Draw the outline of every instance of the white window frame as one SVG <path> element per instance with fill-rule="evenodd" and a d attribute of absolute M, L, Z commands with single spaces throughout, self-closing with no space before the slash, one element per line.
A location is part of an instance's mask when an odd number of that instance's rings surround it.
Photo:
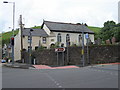
<path fill-rule="evenodd" d="M 58 43 L 62 42 L 62 38 L 60 33 L 58 33 L 57 36 L 57 42 L 60 42 Z"/>

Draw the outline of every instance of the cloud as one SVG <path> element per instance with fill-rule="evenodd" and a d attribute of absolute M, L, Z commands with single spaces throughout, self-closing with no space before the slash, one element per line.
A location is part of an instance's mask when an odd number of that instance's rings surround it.
<path fill-rule="evenodd" d="M 117 22 L 118 17 L 117 13 L 118 9 L 117 8 L 118 2 L 119 0 L 82 0 L 13 0 L 14 1 L 16 5 L 15 22 L 16 28 L 20 26 L 18 26 L 19 15 L 21 15 L 22 14 L 24 19 L 23 20 L 25 24 L 26 27 L 31 27 L 35 25 L 41 25 L 43 20 L 43 19 L 53 21 L 64 22 L 73 23 L 77 23 L 81 22 L 86 23 L 91 26 L 98 26 L 102 27 L 104 22 L 108 20 L 113 20 Z M 0 23 L 3 31 L 7 31 L 8 29 L 8 27 L 12 27 L 12 4 L 3 4 L 4 3 L 0 2 L 0 10 L 2 13 L 2 14 L 0 13 Z M 11 0 L 7 0 L 10 1 L 12 1 Z"/>

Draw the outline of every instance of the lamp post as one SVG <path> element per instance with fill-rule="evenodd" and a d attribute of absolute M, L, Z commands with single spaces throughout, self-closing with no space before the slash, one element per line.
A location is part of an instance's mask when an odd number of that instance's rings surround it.
<path fill-rule="evenodd" d="M 14 37 L 14 32 L 15 20 L 15 2 L 13 2 L 3 1 L 3 3 L 12 3 L 13 5 L 13 35 Z"/>
<path fill-rule="evenodd" d="M 13 5 L 13 28 L 12 32 L 13 30 L 13 34 L 12 38 L 14 38 L 14 34 L 15 22 L 15 2 L 13 2 L 3 1 L 3 3 L 12 3 Z M 14 43 L 12 46 L 12 66 L 14 63 Z"/>

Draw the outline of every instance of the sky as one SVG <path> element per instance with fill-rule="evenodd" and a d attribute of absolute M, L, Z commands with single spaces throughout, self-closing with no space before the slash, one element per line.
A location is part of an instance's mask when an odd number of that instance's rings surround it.
<path fill-rule="evenodd" d="M 90 26 L 101 27 L 103 27 L 104 22 L 112 20 L 118 23 L 118 4 L 119 0 L 7 0 L 5 1 L 11 2 L 15 2 L 15 28 L 19 28 L 19 18 L 21 14 L 23 18 L 23 23 L 24 23 L 26 28 L 32 27 L 34 26 L 38 26 L 42 25 L 43 21 L 43 19 L 47 21 L 61 22 L 70 23 L 86 23 Z M 0 28 L 1 26 L 0 32 L 2 32 L 11 31 L 13 26 L 13 4 L 11 3 L 3 3 L 4 0 L 0 0 Z"/>

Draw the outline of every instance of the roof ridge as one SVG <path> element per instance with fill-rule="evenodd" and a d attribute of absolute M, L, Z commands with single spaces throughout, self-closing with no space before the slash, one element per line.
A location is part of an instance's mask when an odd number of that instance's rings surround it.
<path fill-rule="evenodd" d="M 79 24 L 75 23 L 77 24 L 73 23 L 59 22 L 49 21 L 45 21 L 44 19 L 44 22 L 56 23 L 61 24 L 65 24 L 76 25 L 81 25 Z"/>
<path fill-rule="evenodd" d="M 34 29 L 35 30 L 40 29 L 41 31 L 41 28 L 22 28 L 25 29 Z M 42 28 L 42 30 L 43 30 L 43 29 Z"/>

